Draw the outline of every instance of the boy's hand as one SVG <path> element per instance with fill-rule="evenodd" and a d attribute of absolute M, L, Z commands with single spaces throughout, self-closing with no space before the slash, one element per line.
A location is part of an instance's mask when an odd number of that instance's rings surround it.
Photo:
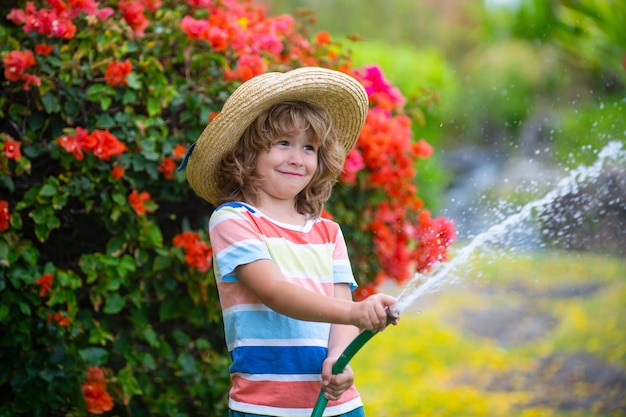
<path fill-rule="evenodd" d="M 324 395 L 327 400 L 334 401 L 339 400 L 342 394 L 352 386 L 354 382 L 354 373 L 348 364 L 341 373 L 334 375 L 332 373 L 332 367 L 337 359 L 335 358 L 327 358 L 323 363 L 322 369 L 321 382 L 322 389 L 325 391 Z"/>
<path fill-rule="evenodd" d="M 362 301 L 354 303 L 352 311 L 353 323 L 357 327 L 375 332 L 384 330 L 388 324 L 397 324 L 399 318 L 394 315 L 388 313 L 390 307 L 396 304 L 396 299 L 390 295 L 382 294 L 375 294 Z"/>

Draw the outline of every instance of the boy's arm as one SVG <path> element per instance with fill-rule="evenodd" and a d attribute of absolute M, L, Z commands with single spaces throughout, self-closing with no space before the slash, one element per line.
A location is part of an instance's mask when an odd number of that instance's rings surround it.
<path fill-rule="evenodd" d="M 321 378 L 322 387 L 325 391 L 326 398 L 330 400 L 338 400 L 344 392 L 352 386 L 354 382 L 354 375 L 349 365 L 339 374 L 332 376 L 332 367 L 336 361 L 346 348 L 359 334 L 359 330 L 356 326 L 347 325 L 333 324 L 330 330 L 327 359 L 324 361 Z M 352 300 L 352 296 L 350 288 L 348 284 L 334 284 L 335 298 L 346 300 Z"/>
<path fill-rule="evenodd" d="M 381 331 L 386 327 L 387 323 L 386 307 L 395 304 L 396 298 L 383 294 L 376 294 L 361 302 L 354 302 L 349 298 L 338 298 L 328 297 L 287 282 L 276 264 L 272 260 L 262 259 L 238 267 L 235 271 L 241 282 L 245 285 L 258 297 L 261 302 L 273 310 L 293 318 L 302 320 L 340 324 L 351 324 L 363 329 L 374 331 Z"/>
<path fill-rule="evenodd" d="M 353 325 L 333 324 L 330 332 L 328 350 L 328 358 L 338 358 L 352 340 L 357 337 L 359 333 L 359 329 Z M 334 285 L 334 297 L 339 300 L 345 300 L 352 301 L 352 294 L 349 285 L 345 283 Z"/>

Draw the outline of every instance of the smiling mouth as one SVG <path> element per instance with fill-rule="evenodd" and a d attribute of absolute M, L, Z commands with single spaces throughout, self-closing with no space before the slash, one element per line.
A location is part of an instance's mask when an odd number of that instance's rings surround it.
<path fill-rule="evenodd" d="M 277 171 L 280 173 L 287 176 L 297 177 L 301 177 L 302 175 L 302 174 L 295 172 Z"/>

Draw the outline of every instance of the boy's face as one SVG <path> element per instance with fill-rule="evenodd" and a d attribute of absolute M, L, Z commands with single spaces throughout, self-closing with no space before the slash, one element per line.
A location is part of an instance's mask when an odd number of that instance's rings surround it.
<path fill-rule="evenodd" d="M 271 148 L 267 151 L 262 151 L 258 156 L 256 172 L 261 179 L 260 190 L 262 200 L 273 199 L 283 200 L 288 199 L 294 199 L 309 183 L 316 172 L 318 160 L 318 148 L 309 138 L 306 132 L 302 131 L 294 136 L 284 136 L 273 141 Z"/>

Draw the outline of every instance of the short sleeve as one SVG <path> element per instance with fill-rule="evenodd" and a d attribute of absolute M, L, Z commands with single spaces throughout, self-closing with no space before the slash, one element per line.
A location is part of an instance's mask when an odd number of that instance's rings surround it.
<path fill-rule="evenodd" d="M 254 208 L 238 203 L 228 203 L 217 208 L 211 216 L 209 223 L 209 234 L 214 256 L 215 274 L 218 281 L 232 282 L 239 281 L 234 271 L 238 266 L 243 265 L 262 259 L 271 259 L 270 255 L 261 233 L 254 221 Z"/>

